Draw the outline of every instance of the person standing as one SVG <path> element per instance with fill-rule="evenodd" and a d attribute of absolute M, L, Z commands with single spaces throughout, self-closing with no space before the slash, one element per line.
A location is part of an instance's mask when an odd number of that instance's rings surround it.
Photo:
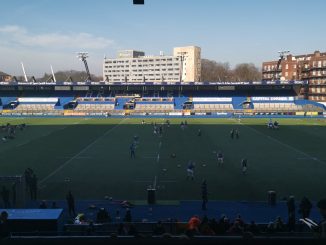
<path fill-rule="evenodd" d="M 202 210 L 207 210 L 208 195 L 207 186 L 206 180 L 204 179 L 201 186 L 202 202 Z"/>
<path fill-rule="evenodd" d="M 191 161 L 189 161 L 187 168 L 187 181 L 189 177 L 190 178 L 193 180 L 194 180 L 194 175 L 195 163 Z"/>
<path fill-rule="evenodd" d="M 232 140 L 234 137 L 234 130 L 233 128 L 230 132 L 230 136 Z"/>
<path fill-rule="evenodd" d="M 224 161 L 223 153 L 220 151 L 218 151 L 217 156 L 217 160 L 218 166 L 222 165 Z"/>
<path fill-rule="evenodd" d="M 130 156 L 131 158 L 135 158 L 135 145 L 133 142 L 130 146 Z"/>
<path fill-rule="evenodd" d="M 236 139 L 239 139 L 239 130 L 237 128 L 235 131 L 235 135 Z"/>
<path fill-rule="evenodd" d="M 76 215 L 75 210 L 75 203 L 74 196 L 73 196 L 71 191 L 69 191 L 66 197 L 67 202 L 68 206 L 68 210 L 70 217 L 72 214 L 75 218 Z"/>

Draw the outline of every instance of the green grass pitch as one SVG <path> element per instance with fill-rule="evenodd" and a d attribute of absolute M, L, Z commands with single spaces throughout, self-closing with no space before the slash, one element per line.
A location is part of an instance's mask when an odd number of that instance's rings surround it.
<path fill-rule="evenodd" d="M 27 167 L 31 167 L 38 176 L 39 190 L 39 199 L 64 199 L 67 191 L 71 189 L 77 199 L 102 199 L 106 196 L 127 200 L 145 200 L 147 196 L 147 187 L 155 185 L 157 190 L 157 200 L 201 200 L 200 186 L 203 179 L 207 180 L 209 200 L 231 200 L 266 201 L 268 190 L 276 190 L 278 198 L 293 195 L 298 199 L 305 195 L 314 200 L 325 197 L 326 175 L 326 121 L 315 119 L 280 119 L 280 130 L 266 129 L 267 119 L 241 119 L 241 123 L 234 119 L 187 119 L 188 127 L 182 130 L 179 123 L 185 119 L 170 119 L 171 127 L 164 125 L 162 138 L 153 134 L 152 122 L 163 123 L 164 119 L 145 119 L 146 125 L 141 124 L 142 119 L 120 118 L 99 119 L 81 118 L 0 118 L 0 124 L 9 123 L 13 124 L 26 123 L 28 127 L 23 131 L 17 130 L 16 138 L 5 143 L 0 142 L 0 175 L 11 175 L 22 174 Z M 189 160 L 196 161 L 195 180 L 186 180 L 186 167 Z M 139 136 L 139 143 L 136 149 L 136 159 L 130 159 L 129 148 L 135 134 Z M 218 149 L 223 151 L 225 157 L 223 166 L 218 166 L 215 153 Z M 246 175 L 242 174 L 240 161 L 244 157 L 248 158 L 248 171 Z M 240 130 L 240 139 L 230 139 L 230 132 L 232 128 Z M 201 136 L 196 136 L 199 128 L 203 131 Z M 171 158 L 172 153 L 176 154 L 176 158 Z M 6 133 L 1 131 L 1 137 Z"/>

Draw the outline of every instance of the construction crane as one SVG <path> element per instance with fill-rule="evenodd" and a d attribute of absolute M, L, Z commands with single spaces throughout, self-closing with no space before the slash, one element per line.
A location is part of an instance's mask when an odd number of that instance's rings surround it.
<path fill-rule="evenodd" d="M 77 58 L 78 58 L 82 61 L 84 62 L 85 67 L 87 75 L 87 79 L 85 80 L 90 81 L 91 81 L 91 77 L 88 66 L 86 59 L 86 58 L 90 57 L 88 56 L 88 52 L 78 52 L 77 54 Z"/>
<path fill-rule="evenodd" d="M 279 57 L 276 67 L 276 72 L 274 73 L 273 80 L 278 79 L 279 79 L 278 74 L 279 74 L 278 71 L 280 67 L 282 60 L 284 60 L 285 54 L 289 53 L 291 51 L 287 50 L 285 51 L 278 51 L 279 55 Z"/>

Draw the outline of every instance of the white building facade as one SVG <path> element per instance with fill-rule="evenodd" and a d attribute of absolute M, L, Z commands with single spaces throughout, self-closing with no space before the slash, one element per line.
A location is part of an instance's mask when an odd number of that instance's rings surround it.
<path fill-rule="evenodd" d="M 200 47 L 190 46 L 188 47 L 174 48 L 174 56 L 165 56 L 161 51 L 159 56 L 145 56 L 145 53 L 141 51 L 129 50 L 118 51 L 117 58 L 105 58 L 103 65 L 103 79 L 110 82 L 177 82 L 200 81 Z"/>

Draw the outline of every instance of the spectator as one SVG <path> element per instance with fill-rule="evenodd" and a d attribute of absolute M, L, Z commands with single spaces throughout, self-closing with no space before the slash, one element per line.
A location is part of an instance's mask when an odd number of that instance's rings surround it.
<path fill-rule="evenodd" d="M 53 201 L 51 207 L 51 209 L 57 209 L 58 207 L 55 201 Z"/>
<path fill-rule="evenodd" d="M 240 226 L 244 227 L 245 225 L 245 223 L 241 217 L 241 216 L 242 215 L 238 214 L 235 220 L 235 222 L 239 222 Z"/>
<path fill-rule="evenodd" d="M 42 200 L 39 207 L 41 209 L 46 209 L 47 207 L 46 201 L 44 200 Z"/>
<path fill-rule="evenodd" d="M 0 241 L 1 239 L 1 238 L 8 237 L 10 234 L 10 229 L 8 219 L 8 213 L 6 211 L 2 211 L 0 215 Z"/>
<path fill-rule="evenodd" d="M 241 225 L 240 221 L 236 220 L 232 225 L 227 231 L 227 233 L 235 235 L 242 234 L 244 231 L 244 227 L 242 226 Z"/>
<path fill-rule="evenodd" d="M 299 213 L 303 214 L 302 215 L 303 220 L 305 218 L 309 218 L 311 209 L 312 207 L 312 205 L 310 201 L 307 197 L 303 197 L 300 203 L 299 208 Z"/>
<path fill-rule="evenodd" d="M 217 233 L 224 234 L 229 230 L 230 226 L 231 226 L 228 218 L 226 217 L 228 216 L 223 215 L 222 216 L 219 222 L 219 232 Z"/>
<path fill-rule="evenodd" d="M 75 219 L 75 222 L 73 223 L 78 224 L 88 224 L 88 223 L 84 214 L 82 213 L 80 214 L 78 214 Z"/>
<path fill-rule="evenodd" d="M 105 208 L 100 208 L 100 209 L 97 214 L 96 222 L 98 223 L 102 223 L 111 222 L 111 218 L 108 212 Z"/>
<path fill-rule="evenodd" d="M 273 230 L 277 232 L 281 232 L 284 231 L 284 224 L 280 216 L 278 216 L 274 222 L 273 225 Z"/>
<path fill-rule="evenodd" d="M 201 223 L 201 221 L 197 215 L 195 215 L 188 221 L 188 225 L 186 233 L 188 236 L 192 236 L 196 234 L 199 234 L 199 227 Z"/>

